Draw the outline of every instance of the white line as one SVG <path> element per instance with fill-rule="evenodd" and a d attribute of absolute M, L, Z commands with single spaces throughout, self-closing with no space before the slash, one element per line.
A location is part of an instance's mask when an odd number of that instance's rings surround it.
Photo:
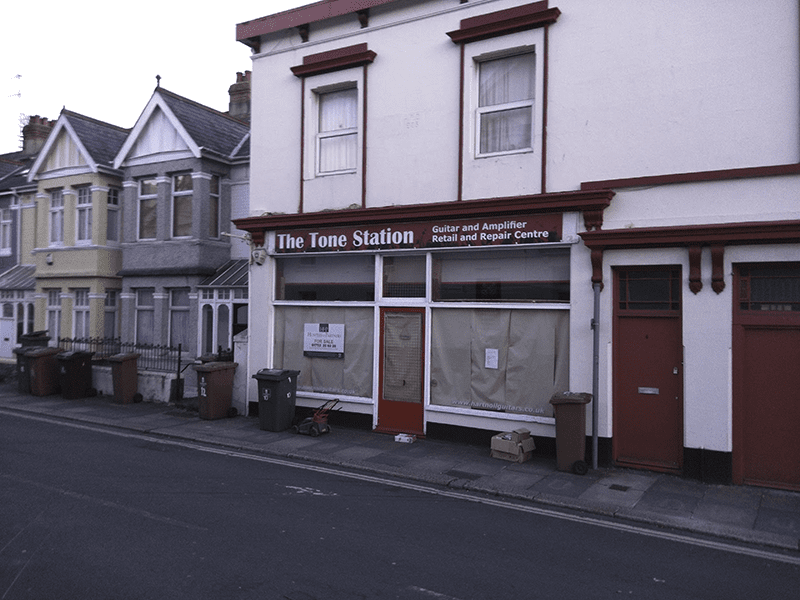
<path fill-rule="evenodd" d="M 444 489 L 334 468 L 206 445 L 185 440 L 169 439 L 160 436 L 119 431 L 102 425 L 92 426 L 64 421 L 45 416 L 35 415 L 25 415 L 14 412 L 8 414 L 83 429 L 102 432 L 124 437 L 177 446 L 220 455 L 272 464 L 374 483 L 502 508 L 630 533 L 732 553 L 781 562 L 800 566 L 800 556 L 794 556 L 712 540 L 696 538 L 686 535 L 587 516 L 577 515 L 550 509 L 451 490 Z M 0 408 L 0 413 L 7 412 Z"/>

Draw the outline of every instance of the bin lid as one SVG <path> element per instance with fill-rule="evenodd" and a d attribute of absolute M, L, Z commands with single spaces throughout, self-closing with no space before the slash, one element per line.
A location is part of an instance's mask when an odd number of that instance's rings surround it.
<path fill-rule="evenodd" d="M 77 350 L 72 351 L 62 351 L 58 354 L 57 358 L 60 360 L 76 360 L 84 358 L 93 356 L 94 352 L 85 351 Z"/>
<path fill-rule="evenodd" d="M 130 360 L 137 359 L 140 357 L 140 353 L 130 352 L 132 353 L 120 353 L 109 356 L 106 360 L 113 362 L 122 362 Z"/>
<path fill-rule="evenodd" d="M 592 394 L 579 392 L 556 392 L 551 398 L 549 402 L 554 405 L 559 404 L 585 404 L 591 402 L 592 398 Z"/>
<path fill-rule="evenodd" d="M 235 362 L 230 362 L 217 361 L 213 362 L 207 362 L 200 364 L 193 364 L 192 367 L 195 371 L 202 372 L 207 372 L 221 370 L 231 369 L 235 369 L 239 364 Z"/>
<path fill-rule="evenodd" d="M 295 377 L 301 372 L 298 370 L 274 369 L 261 369 L 251 377 L 260 380 L 276 381 L 286 379 L 291 377 Z"/>
<path fill-rule="evenodd" d="M 62 351 L 58 348 L 52 347 L 37 347 L 32 349 L 27 350 L 25 354 L 29 357 L 37 357 L 58 354 Z"/>

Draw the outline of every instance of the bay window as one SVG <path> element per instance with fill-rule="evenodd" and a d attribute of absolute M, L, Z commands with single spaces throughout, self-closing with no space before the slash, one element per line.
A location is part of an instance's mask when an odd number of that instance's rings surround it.
<path fill-rule="evenodd" d="M 138 237 L 140 240 L 147 239 L 155 239 L 157 234 L 157 195 L 158 191 L 157 180 L 153 179 L 146 179 L 139 182 L 139 198 L 138 207 L 139 211 L 138 228 Z"/>
<path fill-rule="evenodd" d="M 192 213 L 193 191 L 193 180 L 191 174 L 179 174 L 172 177 L 172 237 L 189 237 L 192 233 Z"/>

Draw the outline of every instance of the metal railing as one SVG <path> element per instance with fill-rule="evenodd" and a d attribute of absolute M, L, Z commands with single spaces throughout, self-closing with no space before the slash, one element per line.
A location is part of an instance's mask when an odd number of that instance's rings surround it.
<path fill-rule="evenodd" d="M 124 342 L 119 338 L 64 338 L 58 337 L 58 347 L 65 351 L 81 351 L 92 352 L 95 364 L 102 364 L 107 362 L 108 357 L 122 353 L 136 353 L 140 355 L 137 362 L 137 366 L 139 370 L 180 373 L 182 369 L 182 362 L 183 354 L 181 345 L 175 346 L 144 344 L 129 342 Z"/>

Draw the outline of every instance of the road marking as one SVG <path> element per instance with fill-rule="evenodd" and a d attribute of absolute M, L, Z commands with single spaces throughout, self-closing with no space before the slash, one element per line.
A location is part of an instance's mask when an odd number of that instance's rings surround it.
<path fill-rule="evenodd" d="M 156 435 L 117 430 L 110 426 L 79 423 L 42 415 L 21 414 L 15 411 L 6 411 L 0 408 L 0 412 L 24 418 L 119 436 L 186 448 L 231 457 L 266 463 L 384 485 L 506 509 L 589 525 L 732 553 L 800 566 L 800 557 L 773 551 L 736 545 L 728 542 L 697 538 L 687 535 L 588 516 L 567 513 L 551 509 L 452 490 L 439 488 L 313 464 L 207 445 L 202 443 Z"/>

